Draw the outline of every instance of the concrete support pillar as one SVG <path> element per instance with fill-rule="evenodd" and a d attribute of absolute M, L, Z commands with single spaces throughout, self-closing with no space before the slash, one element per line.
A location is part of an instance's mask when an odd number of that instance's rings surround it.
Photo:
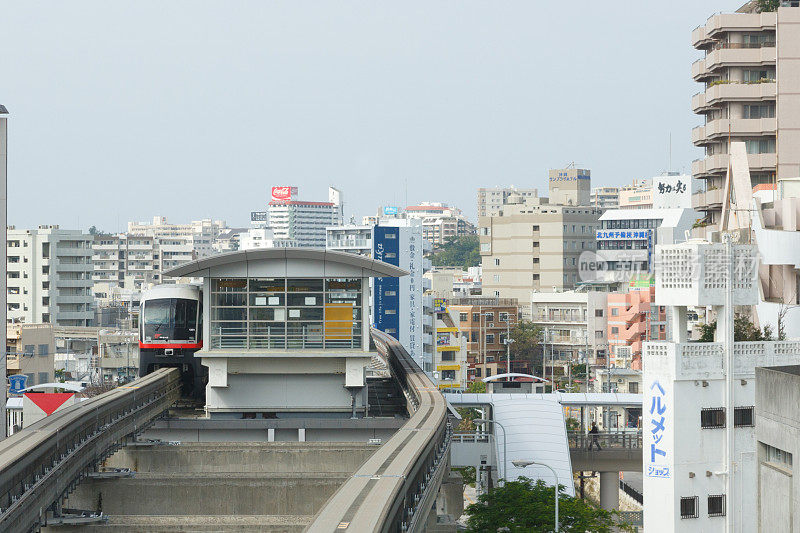
<path fill-rule="evenodd" d="M 683 343 L 687 342 L 687 307 L 683 306 L 669 306 L 667 308 L 669 315 L 669 320 L 671 328 L 669 341 L 677 343 Z"/>
<path fill-rule="evenodd" d="M 600 507 L 606 510 L 614 510 L 619 508 L 619 472 L 600 472 Z"/>

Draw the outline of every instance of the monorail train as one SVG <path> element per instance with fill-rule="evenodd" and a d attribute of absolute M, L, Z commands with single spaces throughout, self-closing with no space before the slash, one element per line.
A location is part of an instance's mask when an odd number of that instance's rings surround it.
<path fill-rule="evenodd" d="M 205 397 L 205 389 L 208 379 L 208 369 L 200 364 L 200 360 L 193 355 L 203 347 L 202 330 L 202 294 L 199 287 L 187 284 L 159 285 L 143 292 L 141 300 L 139 326 L 140 378 L 163 367 L 177 368 L 181 371 L 182 389 L 182 397 L 201 400 Z"/>

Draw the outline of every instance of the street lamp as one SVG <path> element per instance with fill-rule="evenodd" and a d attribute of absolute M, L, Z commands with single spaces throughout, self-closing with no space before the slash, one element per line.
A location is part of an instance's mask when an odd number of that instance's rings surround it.
<path fill-rule="evenodd" d="M 553 473 L 555 480 L 555 525 L 554 532 L 558 533 L 559 529 L 559 482 L 557 473 L 553 468 L 546 464 L 529 460 L 515 460 L 511 463 L 518 468 L 526 468 L 527 466 L 534 465 L 543 466 L 549 469 Z"/>
<path fill-rule="evenodd" d="M 504 441 L 503 446 L 503 460 L 504 470 L 503 472 L 504 480 L 507 475 L 507 450 L 506 446 L 507 442 L 507 436 L 506 431 L 503 425 L 495 420 L 490 420 L 482 418 L 473 420 L 474 423 L 479 424 L 483 424 L 494 423 L 500 427 L 503 432 Z"/>

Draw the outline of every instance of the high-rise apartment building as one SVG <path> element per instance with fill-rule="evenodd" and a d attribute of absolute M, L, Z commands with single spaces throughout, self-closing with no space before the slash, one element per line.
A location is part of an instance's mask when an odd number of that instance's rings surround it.
<path fill-rule="evenodd" d="M 215 240 L 228 229 L 224 220 L 205 219 L 194 221 L 188 224 L 169 224 L 166 217 L 156 216 L 151 223 L 137 222 L 129 222 L 127 234 L 131 236 L 151 236 L 165 241 L 182 241 L 191 243 L 198 259 L 215 253 L 214 246 Z"/>
<path fill-rule="evenodd" d="M 796 51 L 800 45 L 800 33 L 795 31 L 800 23 L 800 7 L 778 7 L 776 11 L 758 13 L 756 2 L 748 2 L 735 13 L 715 14 L 691 33 L 692 46 L 705 54 L 691 65 L 692 79 L 703 84 L 703 89 L 691 98 L 692 111 L 703 117 L 704 124 L 693 129 L 692 142 L 705 150 L 705 156 L 692 163 L 692 176 L 705 182 L 705 191 L 696 195 L 695 208 L 704 212 L 708 230 L 716 229 L 720 221 L 726 172 L 729 164 L 729 141 L 741 141 L 746 143 L 752 186 L 769 183 L 785 178 L 796 178 L 800 173 L 800 97 L 796 89 L 800 75 L 800 57 Z M 791 2 L 780 3 L 789 6 Z"/>
<path fill-rule="evenodd" d="M 526 198 L 534 198 L 538 197 L 538 190 L 535 188 L 517 188 L 513 186 L 507 187 L 479 188 L 477 194 L 477 212 L 479 217 L 484 216 L 494 216 L 498 214 L 511 196 Z"/>
<path fill-rule="evenodd" d="M 341 192 L 333 187 L 329 187 L 329 200 L 325 202 L 303 201 L 297 199 L 298 187 L 283 186 L 272 187 L 271 200 L 268 205 L 269 226 L 272 230 L 274 238 L 274 246 L 326 248 L 326 227 L 343 225 L 343 208 Z"/>
<path fill-rule="evenodd" d="M 93 266 L 92 261 L 92 245 L 93 237 L 78 230 L 62 230 L 56 225 L 30 230 L 17 229 L 10 225 L 7 231 L 7 321 L 11 323 L 17 322 L 32 323 L 50 323 L 61 326 L 89 326 L 94 316 L 92 285 Z"/>
<path fill-rule="evenodd" d="M 595 249 L 595 233 L 599 226 L 600 210 L 592 206 L 579 206 L 515 204 L 507 204 L 499 216 L 479 217 L 480 252 L 482 257 L 483 277 L 482 281 L 483 295 L 517 299 L 522 302 L 529 302 L 532 291 L 549 292 L 571 289 L 579 282 L 579 256 L 583 252 Z"/>

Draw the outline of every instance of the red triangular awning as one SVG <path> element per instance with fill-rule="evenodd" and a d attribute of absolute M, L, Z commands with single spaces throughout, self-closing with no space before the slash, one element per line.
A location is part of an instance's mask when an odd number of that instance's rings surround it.
<path fill-rule="evenodd" d="M 74 396 L 74 393 L 24 393 L 24 397 L 28 398 L 49 416 L 51 414 L 62 405 Z"/>

